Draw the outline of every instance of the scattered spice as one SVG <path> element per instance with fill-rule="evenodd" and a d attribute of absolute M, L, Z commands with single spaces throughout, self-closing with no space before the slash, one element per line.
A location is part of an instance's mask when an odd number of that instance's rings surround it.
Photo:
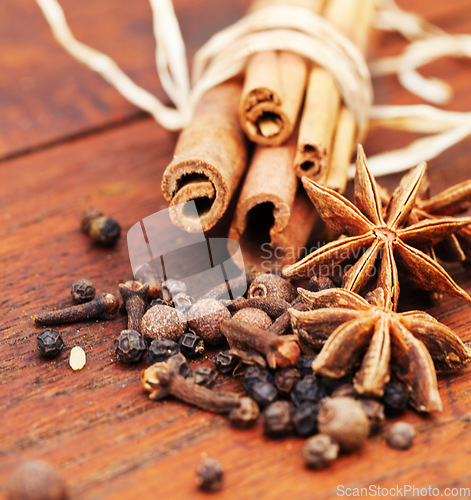
<path fill-rule="evenodd" d="M 251 388 L 250 395 L 256 402 L 261 408 L 265 408 L 276 400 L 278 396 L 278 392 L 276 388 L 272 383 L 268 382 L 261 381 L 253 384 Z"/>
<path fill-rule="evenodd" d="M 222 488 L 223 474 L 223 469 L 221 465 L 217 460 L 210 458 L 206 458 L 200 466 L 198 467 L 197 472 L 196 483 L 199 488 L 205 491 L 214 492 L 218 491 Z"/>
<path fill-rule="evenodd" d="M 73 371 L 78 371 L 83 369 L 86 363 L 86 355 L 84 350 L 80 346 L 75 346 L 70 353 L 69 364 Z"/>
<path fill-rule="evenodd" d="M 91 237 L 93 241 L 99 245 L 109 247 L 114 246 L 120 237 L 121 231 L 121 226 L 114 218 L 107 216 L 92 207 L 83 212 L 81 219 L 81 226 L 83 231 Z"/>
<path fill-rule="evenodd" d="M 263 310 L 251 307 L 247 307 L 236 312 L 232 317 L 233 319 L 247 322 L 256 326 L 263 329 L 266 329 L 272 325 L 272 321 L 269 315 L 265 312 Z"/>
<path fill-rule="evenodd" d="M 292 409 L 289 403 L 285 401 L 276 401 L 265 408 L 262 415 L 263 421 L 263 429 L 265 434 L 272 437 L 280 437 L 289 433 L 292 429 L 291 410 Z"/>
<path fill-rule="evenodd" d="M 319 405 L 306 401 L 295 407 L 292 417 L 292 422 L 294 431 L 298 436 L 305 437 L 311 436 L 317 432 L 317 422 L 319 409 Z"/>
<path fill-rule="evenodd" d="M 94 298 L 96 294 L 96 290 L 93 284 L 90 280 L 86 279 L 80 279 L 72 284 L 71 291 L 71 295 L 74 302 L 78 304 L 88 302 Z"/>
<path fill-rule="evenodd" d="M 110 293 L 101 293 L 94 299 L 89 302 L 68 307 L 63 309 L 47 312 L 33 316 L 33 319 L 36 323 L 46 325 L 56 325 L 68 323 L 72 323 L 100 318 L 105 319 L 110 319 L 115 316 L 118 310 L 119 303 L 115 296 Z"/>
<path fill-rule="evenodd" d="M 182 353 L 185 357 L 192 358 L 202 355 L 205 351 L 204 343 L 200 336 L 190 333 L 184 333 L 180 338 L 178 344 Z"/>
<path fill-rule="evenodd" d="M 119 289 L 128 317 L 128 324 L 127 329 L 141 332 L 141 324 L 143 316 L 146 311 L 147 305 L 146 301 L 149 287 L 149 284 L 143 284 L 138 281 L 128 281 L 119 285 Z"/>
<path fill-rule="evenodd" d="M 267 313 L 272 319 L 276 319 L 289 309 L 290 303 L 282 299 L 273 297 L 259 297 L 248 299 L 241 297 L 231 303 L 228 308 L 232 313 L 248 307 L 260 309 Z"/>
<path fill-rule="evenodd" d="M 179 340 L 180 336 L 184 334 L 186 329 L 186 323 L 181 312 L 167 305 L 156 305 L 147 310 L 141 321 L 141 332 L 146 338 L 153 339 L 165 338 L 176 342 Z"/>
<path fill-rule="evenodd" d="M 235 369 L 239 364 L 239 359 L 235 356 L 231 355 L 229 351 L 219 351 L 214 358 L 214 363 L 218 371 L 224 374 L 228 374 L 233 373 Z"/>
<path fill-rule="evenodd" d="M 270 368 L 275 369 L 295 365 L 300 355 L 300 351 L 297 342 L 297 337 L 294 335 L 279 336 L 257 327 L 237 320 L 231 319 L 222 323 L 220 328 L 222 332 L 227 339 L 231 348 L 231 352 L 243 359 L 251 359 L 264 366 L 266 361 L 260 356 L 251 356 L 250 350 L 263 355 Z"/>
<path fill-rule="evenodd" d="M 214 384 L 216 380 L 217 376 L 217 372 L 209 366 L 198 366 L 193 372 L 193 378 L 195 383 L 206 387 L 211 388 Z"/>
<path fill-rule="evenodd" d="M 239 405 L 232 410 L 229 414 L 229 421 L 232 426 L 243 429 L 248 428 L 254 425 L 257 420 L 259 416 L 260 412 L 259 408 L 256 402 L 252 399 L 248 397 L 242 397 L 239 402 Z"/>
<path fill-rule="evenodd" d="M 278 298 L 291 303 L 297 296 L 296 288 L 287 280 L 275 274 L 267 273 L 259 273 L 253 280 L 249 288 L 247 295 L 249 299 L 264 297 Z"/>
<path fill-rule="evenodd" d="M 409 397 L 408 394 L 402 385 L 394 382 L 388 382 L 385 387 L 383 399 L 386 411 L 390 415 L 399 415 L 406 409 L 408 402 Z"/>
<path fill-rule="evenodd" d="M 339 444 L 331 437 L 324 434 L 319 434 L 314 436 L 308 440 L 303 448 L 303 457 L 307 466 L 316 469 L 322 469 L 328 466 L 337 459 L 339 452 Z"/>
<path fill-rule="evenodd" d="M 66 500 L 69 496 L 66 485 L 64 480 L 57 470 L 50 464 L 40 460 L 29 460 L 24 462 L 14 470 L 5 483 L 4 488 L 7 500 Z"/>
<path fill-rule="evenodd" d="M 320 433 L 328 435 L 337 442 L 344 451 L 352 451 L 360 447 L 366 440 L 370 431 L 370 426 L 368 418 L 359 402 L 350 398 L 341 397 L 337 398 L 327 398 L 319 408 L 318 419 L 318 428 Z"/>
<path fill-rule="evenodd" d="M 128 329 L 121 332 L 116 342 L 115 352 L 118 360 L 124 363 L 137 363 L 142 359 L 147 350 L 147 346 L 142 335 L 137 331 Z"/>
<path fill-rule="evenodd" d="M 246 392 L 250 395 L 254 385 L 259 382 L 268 382 L 273 384 L 274 379 L 272 375 L 268 371 L 263 369 L 258 366 L 254 365 L 247 368 L 244 376 L 243 386 Z"/>
<path fill-rule="evenodd" d="M 280 394 L 285 397 L 289 397 L 291 393 L 301 379 L 301 375 L 297 368 L 291 367 L 286 367 L 276 372 L 274 378 L 274 384 Z"/>
<path fill-rule="evenodd" d="M 209 298 L 200 300 L 193 305 L 188 312 L 188 326 L 197 334 L 209 345 L 216 345 L 220 344 L 224 341 L 224 337 L 220 329 L 220 325 L 223 321 L 231 318 L 229 310 L 216 299 Z"/>
<path fill-rule="evenodd" d="M 148 358 L 151 364 L 159 362 L 165 361 L 172 356 L 180 353 L 180 346 L 175 342 L 171 340 L 167 339 L 156 339 L 151 342 L 148 348 Z"/>
<path fill-rule="evenodd" d="M 291 398 L 294 404 L 298 406 L 304 402 L 317 403 L 326 396 L 325 390 L 320 380 L 312 375 L 308 375 L 298 382 L 291 393 Z"/>
<path fill-rule="evenodd" d="M 415 431 L 413 426 L 408 423 L 404 422 L 397 422 L 388 429 L 386 436 L 386 440 L 388 445 L 393 448 L 402 450 L 410 448 L 412 446 L 415 435 Z"/>
<path fill-rule="evenodd" d="M 64 344 L 62 337 L 59 331 L 49 328 L 47 328 L 40 332 L 37 337 L 37 346 L 42 356 L 50 358 L 59 355 L 62 351 Z"/>

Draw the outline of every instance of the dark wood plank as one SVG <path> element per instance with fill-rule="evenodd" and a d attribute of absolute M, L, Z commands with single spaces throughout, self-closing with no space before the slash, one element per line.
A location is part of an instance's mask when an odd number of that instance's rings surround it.
<path fill-rule="evenodd" d="M 306 471 L 300 455 L 302 439 L 266 440 L 259 425 L 245 432 L 230 428 L 224 418 L 196 410 L 174 401 L 151 402 L 140 388 L 139 369 L 116 364 L 111 343 L 126 323 L 123 315 L 116 320 L 61 327 L 67 347 L 60 359 L 45 363 L 37 354 L 35 339 L 39 330 L 29 317 L 38 311 L 70 303 L 69 286 L 76 278 L 89 277 L 99 289 L 117 293 L 118 283 L 132 276 L 124 236 L 113 250 L 96 249 L 79 229 L 79 213 L 90 204 L 116 217 L 122 224 L 124 233 L 138 220 L 165 207 L 160 190 L 160 176 L 173 153 L 176 134 L 163 131 L 149 117 L 141 120 L 6 161 L 0 168 L 0 281 L 4 292 L 1 299 L 0 399 L 0 489 L 19 458 L 42 458 L 56 465 L 69 483 L 73 499 L 129 498 L 133 497 L 204 498 L 194 487 L 194 469 L 205 454 L 220 459 L 226 470 L 225 489 L 214 498 L 336 498 L 338 485 L 353 487 L 376 485 L 386 488 L 408 485 L 442 488 L 471 486 L 468 462 L 470 444 L 470 368 L 456 375 L 441 378 L 439 387 L 445 411 L 429 418 L 409 412 L 403 417 L 417 426 L 419 434 L 414 447 L 406 453 L 388 449 L 380 435 L 371 439 L 359 453 L 344 456 L 325 472 Z M 105 88 L 97 78 L 80 69 L 86 91 L 109 103 L 109 110 L 94 108 L 75 123 L 72 116 L 60 122 L 61 98 L 55 91 L 41 107 L 53 117 L 42 132 L 40 125 L 19 131 L 14 120 L 28 115 L 32 101 L 22 101 L 19 87 L 10 89 L 11 108 L 3 137 L 9 154 L 131 116 L 134 111 Z M 469 139 L 430 163 L 431 186 L 434 192 L 469 177 Z M 467 342 L 471 341 L 469 305 L 447 297 L 435 305 L 423 301 L 418 304 L 451 327 Z M 409 3 L 438 22 L 443 15 L 449 29 L 471 30 L 471 19 L 463 15 L 465 3 L 458 1 L 449 6 L 437 1 L 414 0 Z M 450 109 L 471 109 L 471 97 L 466 90 L 470 76 L 468 62 L 446 60 L 426 69 L 433 73 L 446 71 L 457 92 Z M 376 82 L 377 94 L 389 102 L 413 102 L 392 78 Z M 51 59 L 43 74 L 53 76 L 76 71 L 50 42 Z M 405 137 L 376 132 L 370 135 L 366 145 L 368 154 L 402 142 Z M 66 362 L 72 346 L 81 344 L 89 357 L 84 371 L 73 373 Z M 199 11 L 198 18 L 214 27 L 227 15 L 225 3 Z M 69 0 L 66 6 L 79 17 L 84 37 L 100 36 L 98 26 L 87 27 L 85 13 Z M 470 270 L 454 264 L 448 267 L 460 285 L 471 292 Z M 197 45 L 199 25 L 190 18 L 192 2 L 179 2 L 187 29 L 192 27 Z M 401 44 L 399 38 L 388 35 L 377 40 L 373 53 L 390 51 L 379 43 Z M 224 390 L 240 390 L 240 381 L 222 379 L 217 385 Z M 15 64 L 19 74 L 33 63 L 24 54 Z M 117 10 L 114 30 L 138 11 L 138 6 L 123 19 Z M 147 78 L 143 60 L 138 56 L 134 68 Z M 18 16 L 16 6 L 3 3 L 0 8 Z M 391 176 L 383 181 L 392 188 L 399 176 Z M 89 8 L 98 13 L 105 3 L 98 2 Z M 20 0 L 16 3 L 30 13 L 33 8 Z M 417 307 L 413 295 L 403 307 Z M 44 26 L 30 29 L 32 35 L 46 30 Z M 152 62 L 152 43 L 143 35 L 148 45 Z M 78 88 L 69 88 L 68 95 L 74 96 Z M 8 102 L 0 93 L 0 103 Z M 134 64 L 130 50 L 129 63 Z"/>
<path fill-rule="evenodd" d="M 142 114 L 97 74 L 77 62 L 57 44 L 38 6 L 31 0 L 4 1 L 0 6 L 0 19 L 4 20 L 0 36 L 2 71 L 0 77 L 0 159 L 46 144 L 125 121 Z M 118 2 L 102 0 L 83 3 L 66 0 L 61 2 L 73 32 L 79 40 L 113 57 L 121 68 L 137 83 L 167 102 L 159 82 L 155 67 L 155 43 L 152 32 L 151 11 L 148 1 Z M 188 57 L 214 33 L 240 17 L 248 4 L 248 0 L 231 1 L 225 4 L 208 0 L 197 1 L 176 0 L 175 7 L 188 48 Z"/>

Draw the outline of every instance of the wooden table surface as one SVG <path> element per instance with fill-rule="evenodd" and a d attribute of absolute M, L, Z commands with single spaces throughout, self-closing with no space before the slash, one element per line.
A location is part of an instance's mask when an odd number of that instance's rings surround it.
<path fill-rule="evenodd" d="M 39 358 L 36 346 L 37 329 L 29 316 L 48 308 L 69 304 L 70 283 L 85 276 L 93 281 L 99 291 L 118 293 L 118 283 L 131 278 L 125 233 L 136 221 L 165 207 L 160 190 L 161 173 L 170 160 L 177 135 L 166 131 L 128 103 L 98 76 L 77 63 L 56 44 L 35 2 L 29 0 L 5 0 L 0 3 L 0 286 L 3 291 L 0 297 L 0 487 L 20 459 L 41 458 L 57 466 L 66 479 L 73 499 L 203 498 L 194 485 L 195 469 L 204 455 L 219 459 L 226 470 L 224 490 L 212 498 L 316 499 L 336 497 L 338 486 L 360 486 L 438 488 L 471 486 L 470 456 L 471 452 L 471 369 L 440 379 L 439 388 L 445 411 L 427 418 L 410 411 L 401 417 L 417 426 L 418 436 L 412 449 L 404 453 L 387 447 L 382 436 L 372 437 L 359 453 L 342 456 L 330 469 L 318 473 L 304 469 L 301 453 L 303 439 L 267 440 L 262 434 L 260 424 L 248 431 L 233 430 L 223 417 L 212 415 L 173 401 L 151 402 L 141 388 L 138 368 L 115 363 L 112 342 L 127 321 L 123 315 L 111 322 L 90 322 L 61 328 L 67 349 L 58 359 L 47 362 Z M 76 37 L 113 56 L 124 70 L 141 85 L 163 97 L 154 69 L 154 47 L 149 4 L 144 0 L 130 2 L 62 0 Z M 249 0 L 215 1 L 211 0 L 177 0 L 175 4 L 190 55 L 216 31 L 240 18 Z M 404 0 L 400 2 L 451 33 L 471 32 L 471 8 L 468 0 Z M 468 139 L 428 164 L 433 193 L 471 176 L 471 143 Z M 90 204 L 120 220 L 125 234 L 113 250 L 95 248 L 79 229 L 79 213 Z M 456 90 L 448 109 L 471 111 L 471 62 L 445 59 L 425 67 L 424 73 L 444 76 Z M 457 299 L 445 298 L 438 303 L 422 302 L 427 311 L 456 331 L 464 341 L 470 341 L 471 306 Z M 394 76 L 375 81 L 375 94 L 377 103 L 414 103 L 420 101 L 400 88 Z M 409 135 L 378 130 L 371 133 L 364 146 L 368 155 L 405 143 Z M 404 43 L 397 34 L 373 34 L 369 58 L 397 53 Z M 87 366 L 80 373 L 70 370 L 67 356 L 74 345 L 82 345 L 88 356 Z M 461 286 L 471 293 L 471 272 L 458 264 L 447 267 Z M 227 390 L 240 387 L 240 381 L 219 380 L 218 385 Z M 390 176 L 383 183 L 393 187 L 400 176 Z"/>

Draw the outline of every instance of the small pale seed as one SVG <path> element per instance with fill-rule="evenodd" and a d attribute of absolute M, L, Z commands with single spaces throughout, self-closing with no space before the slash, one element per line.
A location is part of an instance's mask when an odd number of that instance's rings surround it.
<path fill-rule="evenodd" d="M 85 352 L 81 347 L 77 346 L 72 349 L 70 353 L 69 364 L 74 371 L 76 371 L 80 370 L 85 366 L 86 362 L 86 356 Z"/>

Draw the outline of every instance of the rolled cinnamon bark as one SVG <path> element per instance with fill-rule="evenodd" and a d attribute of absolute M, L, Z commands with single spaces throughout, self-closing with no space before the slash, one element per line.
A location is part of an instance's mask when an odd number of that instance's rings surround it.
<path fill-rule="evenodd" d="M 306 95 L 306 100 L 301 119 L 297 150 L 294 165 L 296 173 L 299 177 L 305 176 L 322 183 L 326 181 L 331 159 L 331 151 L 335 133 L 340 116 L 341 96 L 334 79 L 326 70 L 316 66 L 311 69 L 308 81 Z M 366 40 L 370 19 L 366 17 L 367 9 L 372 10 L 371 0 L 329 0 L 326 6 L 324 15 L 337 29 L 363 47 Z M 345 148 L 350 149 L 349 158 L 351 154 L 351 147 L 348 143 Z"/>
<path fill-rule="evenodd" d="M 170 216 L 175 224 L 189 232 L 206 231 L 213 227 L 225 213 L 231 198 L 245 170 L 247 157 L 247 144 L 238 120 L 238 108 L 241 92 L 241 83 L 235 79 L 219 85 L 206 93 L 199 102 L 190 125 L 182 131 L 176 145 L 174 157 L 164 172 L 161 186 L 165 198 L 174 209 L 170 211 Z M 185 204 L 193 200 L 198 210 L 199 218 L 185 209 Z"/>
<path fill-rule="evenodd" d="M 246 68 L 245 78 L 239 110 L 241 126 L 251 141 L 261 145 L 277 146 L 285 142 L 291 135 L 295 126 L 304 95 L 307 72 L 307 63 L 304 58 L 294 54 L 285 52 L 269 51 L 256 54 L 250 58 Z M 303 7 L 313 12 L 320 12 L 325 0 L 258 0 L 252 4 L 251 11 L 271 5 L 291 5 Z"/>

